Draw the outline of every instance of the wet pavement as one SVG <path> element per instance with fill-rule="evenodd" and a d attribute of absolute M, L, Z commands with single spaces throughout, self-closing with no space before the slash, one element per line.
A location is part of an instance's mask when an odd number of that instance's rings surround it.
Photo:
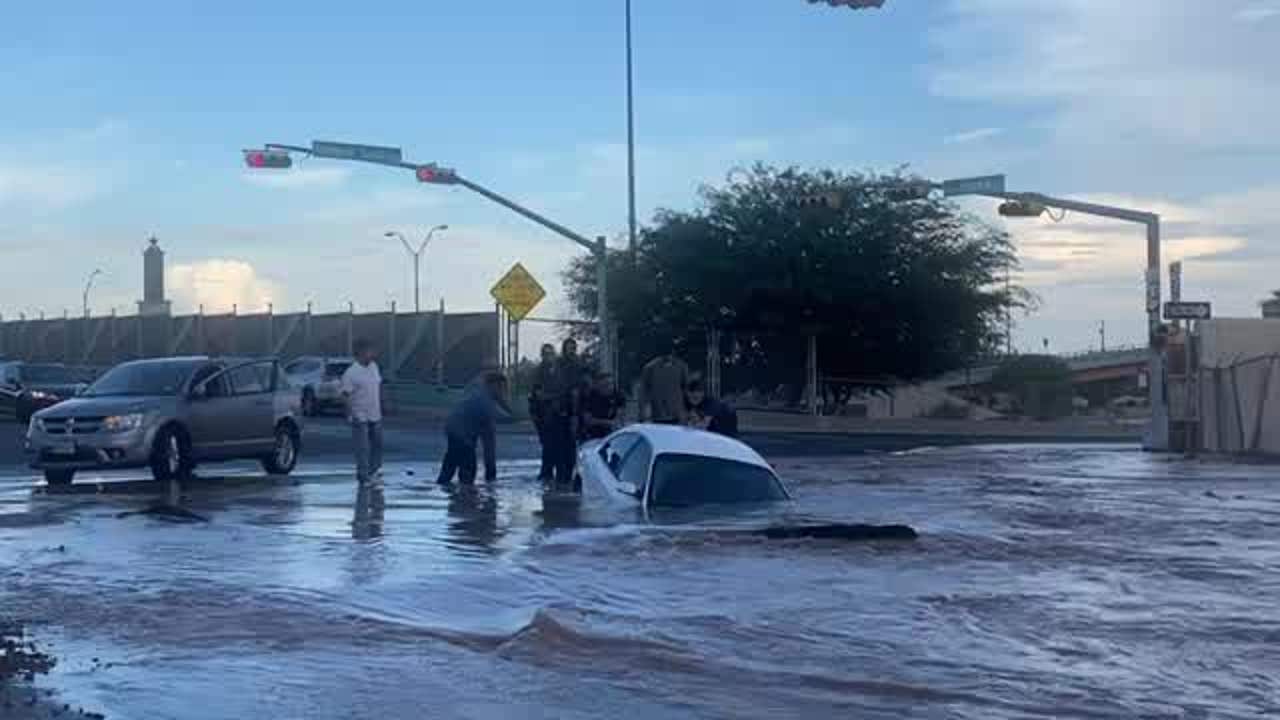
<path fill-rule="evenodd" d="M 793 505 L 761 514 L 663 517 L 607 516 L 543 489 L 510 445 L 497 483 L 449 493 L 433 485 L 434 466 L 395 451 L 381 491 L 360 491 L 340 458 L 312 458 L 290 479 L 265 478 L 251 464 L 229 465 L 186 487 L 183 505 L 201 520 L 141 514 L 159 490 L 140 473 L 109 476 L 72 493 L 45 494 L 28 471 L 0 465 L 0 609 L 17 616 L 59 663 L 40 684 L 59 690 L 59 700 L 116 718 L 340 718 L 852 717 L 867 718 L 1254 718 L 1280 715 L 1280 488 L 1276 467 L 1189 462 L 1112 446 L 984 446 L 838 457 L 772 458 L 797 497 Z M 764 524 L 798 520 L 912 524 L 922 535 L 916 542 L 770 541 L 742 531 Z"/>

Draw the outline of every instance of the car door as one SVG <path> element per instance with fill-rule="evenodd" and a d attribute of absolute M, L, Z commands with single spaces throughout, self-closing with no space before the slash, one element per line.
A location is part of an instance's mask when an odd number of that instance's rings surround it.
<path fill-rule="evenodd" d="M 247 456 L 254 456 L 269 452 L 273 446 L 276 414 L 275 402 L 276 364 L 273 359 L 242 364 L 229 369 L 228 373 L 235 401 L 235 411 L 239 422 L 236 431 L 239 435 L 240 445 L 239 454 Z"/>
<path fill-rule="evenodd" d="M 237 430 L 238 400 L 233 394 L 227 369 L 221 363 L 212 363 L 203 367 L 194 374 L 189 399 L 188 420 L 193 452 L 197 460 L 214 459 L 224 459 L 235 456 L 244 438 Z"/>

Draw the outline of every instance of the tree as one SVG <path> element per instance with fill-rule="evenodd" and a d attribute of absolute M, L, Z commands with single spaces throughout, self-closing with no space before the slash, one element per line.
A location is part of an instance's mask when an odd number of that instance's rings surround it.
<path fill-rule="evenodd" d="M 1065 416 L 1072 412 L 1073 385 L 1070 367 L 1066 362 L 1054 356 L 1029 354 L 1010 358 L 997 367 L 992 376 L 991 385 L 998 392 L 1004 392 L 1013 396 L 1018 412 L 1036 419 L 1045 420 Z"/>
<path fill-rule="evenodd" d="M 1031 296 L 1020 288 L 1004 286 L 1004 273 L 1018 264 L 1007 236 L 937 197 L 913 197 L 910 191 L 921 181 L 904 175 L 875 176 L 757 166 L 723 187 L 701 189 L 702 207 L 690 212 L 660 211 L 640 236 L 634 264 L 628 252 L 609 253 L 610 308 L 618 326 L 622 372 L 631 374 L 669 338 L 684 338 L 690 358 L 704 350 L 707 327 L 728 330 L 721 356 L 750 385 L 766 389 L 803 378 L 808 335 L 819 337 L 821 373 L 836 376 L 889 376 L 909 380 L 945 372 L 1000 347 L 1005 311 L 1030 304 Z M 575 259 L 564 275 L 569 299 L 582 315 L 593 316 L 595 308 L 595 257 Z"/>

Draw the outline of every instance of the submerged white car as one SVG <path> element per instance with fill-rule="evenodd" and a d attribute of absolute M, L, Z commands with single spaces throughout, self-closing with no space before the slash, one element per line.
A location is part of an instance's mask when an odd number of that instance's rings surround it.
<path fill-rule="evenodd" d="M 584 501 L 600 502 L 613 506 L 641 507 L 645 512 L 657 508 L 675 508 L 732 503 L 756 503 L 789 500 L 788 492 L 770 465 L 756 452 L 741 442 L 721 435 L 679 426 L 639 424 L 626 427 L 601 440 L 584 443 L 578 453 L 575 484 L 580 486 Z"/>

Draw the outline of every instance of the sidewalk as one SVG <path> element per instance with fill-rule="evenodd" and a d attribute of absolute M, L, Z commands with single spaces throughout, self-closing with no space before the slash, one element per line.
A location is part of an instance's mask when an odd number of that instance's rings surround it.
<path fill-rule="evenodd" d="M 818 417 L 802 414 L 743 410 L 739 412 L 741 431 L 745 434 L 883 436 L 945 437 L 955 439 L 970 438 L 981 442 L 1020 441 L 1130 442 L 1140 440 L 1142 432 L 1142 425 L 1121 425 L 1097 420 L 1073 418 L 1046 422 L 999 420 L 986 421 L 934 419 L 871 419 L 834 416 Z M 438 406 L 416 407 L 401 405 L 388 417 L 392 421 L 423 423 L 433 426 L 443 424 L 450 409 Z M 499 432 L 505 434 L 531 434 L 535 431 L 529 420 L 500 424 Z"/>

